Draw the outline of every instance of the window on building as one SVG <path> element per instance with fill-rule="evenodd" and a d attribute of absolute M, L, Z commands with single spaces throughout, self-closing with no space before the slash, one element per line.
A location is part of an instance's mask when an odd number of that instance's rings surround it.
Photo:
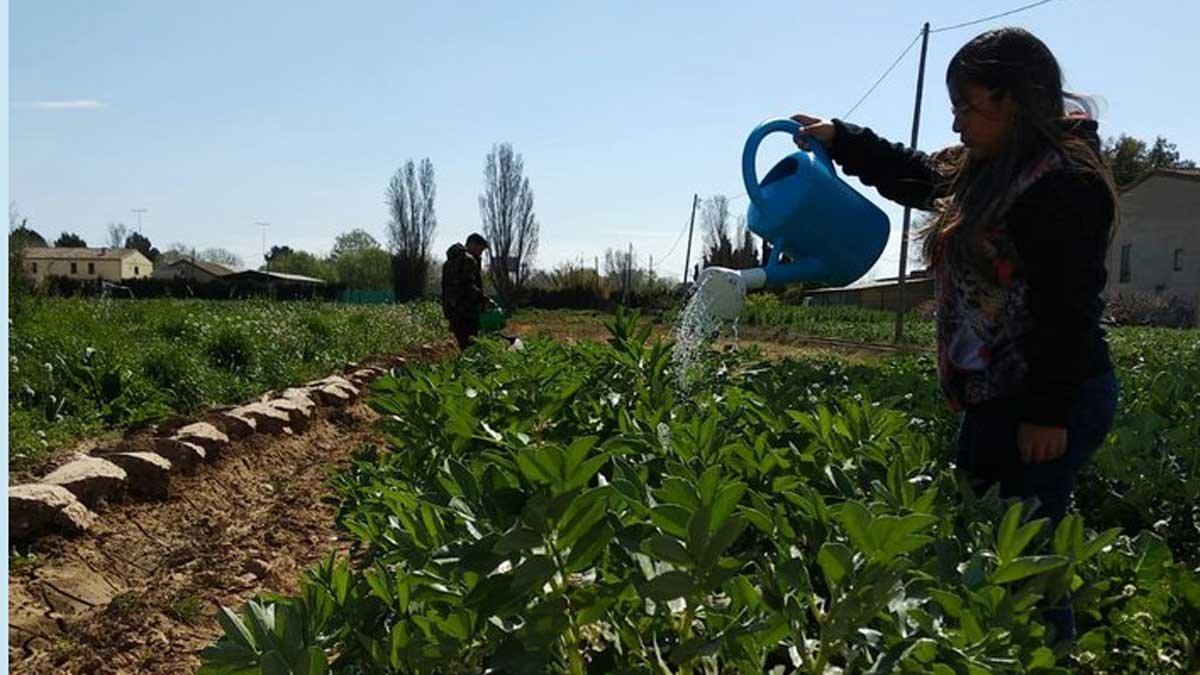
<path fill-rule="evenodd" d="M 1174 263 L 1173 267 L 1174 271 L 1182 271 L 1183 267 L 1183 249 L 1175 249 L 1174 254 Z"/>
<path fill-rule="evenodd" d="M 71 261 L 70 266 L 70 273 L 73 274 L 77 274 L 77 263 Z"/>
<path fill-rule="evenodd" d="M 88 265 L 88 274 L 90 275 L 95 274 L 95 267 L 94 263 L 89 262 Z"/>
<path fill-rule="evenodd" d="M 32 264 L 32 272 L 37 274 L 38 270 L 38 265 L 35 261 Z"/>
<path fill-rule="evenodd" d="M 1121 247 L 1120 272 L 1120 283 L 1129 283 L 1131 280 L 1130 257 L 1131 251 L 1131 244 L 1126 244 Z"/>
<path fill-rule="evenodd" d="M 134 275 L 136 276 L 140 273 L 139 271 L 139 267 L 135 265 L 134 270 Z"/>

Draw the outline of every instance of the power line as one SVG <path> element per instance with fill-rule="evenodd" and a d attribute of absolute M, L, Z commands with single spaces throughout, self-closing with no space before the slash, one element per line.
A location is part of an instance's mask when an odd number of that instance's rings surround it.
<path fill-rule="evenodd" d="M 842 117 L 847 118 L 860 106 L 891 73 L 913 47 L 920 38 L 922 33 L 919 30 L 912 40 L 894 61 L 875 82 Z M 729 198 L 729 201 L 746 197 L 748 196 L 744 191 L 739 194 Z"/>
<path fill-rule="evenodd" d="M 929 30 L 930 34 L 945 32 L 968 27 L 1025 11 L 1053 2 L 1055 0 L 1040 0 L 1003 12 L 960 23 Z M 875 82 L 841 118 L 848 119 L 891 73 L 912 49 L 923 34 L 919 30 L 910 42 L 893 62 Z M 727 199 L 731 201 L 749 196 L 744 191 Z"/>
<path fill-rule="evenodd" d="M 903 59 L 921 37 L 922 33 L 918 31 L 911 41 L 894 61 L 876 81 L 842 117 L 847 118 L 862 104 L 887 77 Z"/>
<path fill-rule="evenodd" d="M 1004 12 L 973 20 L 949 26 L 931 29 L 930 33 L 939 33 L 966 27 L 982 23 L 1014 14 L 1046 4 L 1054 0 L 1038 0 L 1038 1 Z"/>
<path fill-rule="evenodd" d="M 689 224 L 685 221 L 676 240 L 670 249 L 660 260 L 660 264 L 665 263 L 675 251 L 682 240 L 683 236 L 686 232 Z"/>

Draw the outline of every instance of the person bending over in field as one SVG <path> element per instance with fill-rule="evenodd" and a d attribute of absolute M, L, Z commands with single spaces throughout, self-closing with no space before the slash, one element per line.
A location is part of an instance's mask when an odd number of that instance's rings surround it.
<path fill-rule="evenodd" d="M 1025 29 L 1006 28 L 985 32 L 964 45 L 951 60 L 945 75 L 961 145 L 930 155 L 887 142 L 867 128 L 799 113 L 792 118 L 804 126 L 794 140 L 804 149 L 811 137 L 821 142 L 846 174 L 856 176 L 891 200 L 936 214 L 919 234 L 923 254 L 935 276 L 938 376 L 949 405 L 964 412 L 957 439 L 957 463 L 981 492 L 997 484 L 1002 496 L 1037 497 L 1041 514 L 1056 524 L 1067 512 L 1077 472 L 1103 442 L 1112 424 L 1119 388 L 1100 321 L 1106 277 L 1105 259 L 1116 217 L 1116 196 L 1111 175 L 1102 161 L 1091 101 L 1063 91 L 1060 65 L 1045 44 Z M 1056 640 L 1072 641 L 1075 629 L 1069 603 L 1049 610 L 1045 616 Z"/>
<path fill-rule="evenodd" d="M 447 250 L 447 259 L 442 268 L 442 307 L 460 350 L 465 350 L 474 340 L 480 329 L 480 316 L 486 301 L 482 282 L 480 256 L 490 245 L 479 233 L 473 233 L 468 238 L 465 245 L 456 243 Z"/>

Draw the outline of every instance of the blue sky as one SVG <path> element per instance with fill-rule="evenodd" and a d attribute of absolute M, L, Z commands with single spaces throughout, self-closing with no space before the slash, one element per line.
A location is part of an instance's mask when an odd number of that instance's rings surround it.
<path fill-rule="evenodd" d="M 383 238 L 385 184 L 406 159 L 432 158 L 437 173 L 439 231 L 434 253 L 478 227 L 483 159 L 494 142 L 510 142 L 524 157 L 542 230 L 541 267 L 632 243 L 644 263 L 653 254 L 658 272 L 681 274 L 684 244 L 663 261 L 688 218 L 692 193 L 740 195 L 740 156 L 745 135 L 762 119 L 798 111 L 840 117 L 906 46 L 925 20 L 944 26 L 1011 9 L 1022 0 L 805 3 L 585 2 L 206 2 L 13 0 L 10 5 L 10 191 L 21 212 L 49 239 L 68 229 L 98 245 L 110 221 L 136 222 L 133 208 L 146 208 L 143 231 L 158 245 L 180 240 L 200 248 L 226 247 L 257 266 L 261 234 L 254 221 L 271 221 L 267 242 L 326 252 L 337 234 L 357 226 Z M 1180 0 L 1058 0 L 1009 18 L 932 36 L 920 146 L 933 149 L 954 141 L 942 78 L 947 60 L 960 45 L 982 29 L 1010 23 L 1027 27 L 1044 39 L 1059 58 L 1072 89 L 1102 97 L 1102 134 L 1165 135 L 1187 156 L 1200 161 L 1199 96 L 1191 70 L 1200 3 Z M 851 117 L 898 141 L 909 138 L 917 48 Z M 795 148 L 778 135 L 763 143 L 760 171 Z M 879 267 L 895 268 L 897 239 L 894 235 Z M 885 207 L 898 231 L 901 210 Z"/>

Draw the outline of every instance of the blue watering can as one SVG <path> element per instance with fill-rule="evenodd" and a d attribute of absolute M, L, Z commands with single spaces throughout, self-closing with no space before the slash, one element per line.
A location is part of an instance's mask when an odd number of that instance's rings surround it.
<path fill-rule="evenodd" d="M 740 313 L 746 291 L 766 286 L 802 282 L 831 286 L 845 286 L 863 276 L 880 257 L 891 231 L 886 214 L 839 178 L 826 150 L 816 139 L 808 138 L 809 151 L 797 151 L 778 162 L 760 182 L 757 177 L 755 161 L 760 143 L 770 133 L 785 132 L 792 136 L 802 127 L 796 121 L 784 118 L 770 120 L 759 125 L 746 140 L 742 160 L 743 179 L 750 202 L 746 222 L 750 230 L 771 244 L 771 256 L 764 267 L 747 270 L 734 270 L 718 267 L 705 268 L 697 282 L 713 314 L 732 320 Z M 781 261 L 785 253 L 790 261 Z"/>

